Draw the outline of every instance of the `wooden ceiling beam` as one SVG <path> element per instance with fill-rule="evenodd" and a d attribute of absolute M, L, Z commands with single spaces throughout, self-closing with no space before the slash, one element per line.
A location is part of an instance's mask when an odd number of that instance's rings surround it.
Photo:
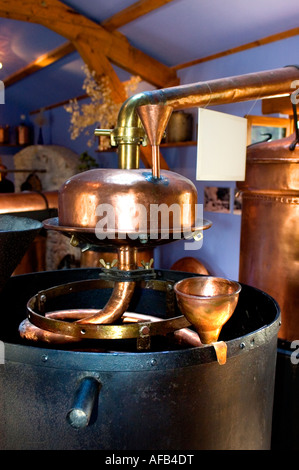
<path fill-rule="evenodd" d="M 72 52 L 74 52 L 76 49 L 72 42 L 67 42 L 45 54 L 37 58 L 37 59 L 26 66 L 20 69 L 3 80 L 5 88 L 25 78 L 39 70 L 54 63 Z"/>
<path fill-rule="evenodd" d="M 135 20 L 140 17 L 145 15 L 165 5 L 174 0 L 140 0 L 115 14 L 109 18 L 101 22 L 101 26 L 109 31 L 113 31 Z"/>
<path fill-rule="evenodd" d="M 93 45 L 93 51 L 100 51 L 102 55 L 107 57 L 111 62 L 133 74 L 138 76 L 157 87 L 164 87 L 174 85 L 178 83 L 178 79 L 174 70 L 162 64 L 136 48 L 130 45 L 127 39 L 119 33 L 115 34 L 105 30 L 102 26 L 85 17 L 66 5 L 57 0 L 43 0 L 39 3 L 34 0 L 15 0 L 12 2 L 9 0 L 0 0 L 0 17 L 21 20 L 41 24 L 65 37 L 75 44 L 78 43 L 78 37 L 88 38 L 88 43 Z M 95 69 L 96 73 L 100 74 L 103 67 L 100 63 L 99 70 Z M 89 67 L 89 57 L 84 58 Z M 92 52 L 90 61 L 94 63 Z"/>
<path fill-rule="evenodd" d="M 86 49 L 80 40 L 75 41 L 76 46 L 70 41 L 67 42 L 39 57 L 34 61 L 12 74 L 3 81 L 6 88 L 27 77 L 39 70 L 52 64 L 71 53 L 80 49 L 80 54 L 84 61 L 89 60 L 86 56 Z M 134 4 L 112 16 L 101 23 L 102 27 L 111 32 L 124 25 L 174 0 L 139 0 Z M 109 67 L 109 71 L 112 77 L 114 74 L 110 67 L 106 63 L 106 67 Z M 104 57 L 102 56 L 101 61 L 101 65 L 104 65 Z M 99 54 L 97 50 L 97 61 Z M 90 46 L 93 50 L 93 45 Z"/>
<path fill-rule="evenodd" d="M 172 67 L 172 69 L 176 71 L 185 68 L 200 64 L 209 61 L 217 59 L 233 54 L 237 53 L 253 48 L 271 43 L 277 41 L 289 38 L 295 36 L 299 34 L 299 27 L 297 27 L 292 29 L 262 38 L 230 49 L 197 59 L 181 64 Z"/>

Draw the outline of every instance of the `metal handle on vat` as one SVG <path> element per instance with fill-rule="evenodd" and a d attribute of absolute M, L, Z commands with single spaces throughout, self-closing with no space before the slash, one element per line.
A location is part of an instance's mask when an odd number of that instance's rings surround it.
<path fill-rule="evenodd" d="M 66 418 L 68 423 L 73 427 L 79 429 L 88 426 L 95 404 L 96 403 L 101 384 L 95 377 L 84 377 L 81 381 L 77 390 L 75 394 L 73 405 L 67 414 Z"/>

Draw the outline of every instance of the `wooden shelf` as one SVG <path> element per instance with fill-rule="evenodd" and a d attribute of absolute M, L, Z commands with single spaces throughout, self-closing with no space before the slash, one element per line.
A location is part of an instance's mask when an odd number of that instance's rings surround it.
<path fill-rule="evenodd" d="M 178 147 L 191 146 L 195 146 L 197 145 L 197 141 L 186 141 L 182 142 L 172 142 L 162 143 L 161 142 L 160 147 Z"/>
<path fill-rule="evenodd" d="M 9 144 L 0 143 L 0 147 L 18 148 L 23 148 L 28 146 L 32 144 L 13 144 L 7 143 Z"/>

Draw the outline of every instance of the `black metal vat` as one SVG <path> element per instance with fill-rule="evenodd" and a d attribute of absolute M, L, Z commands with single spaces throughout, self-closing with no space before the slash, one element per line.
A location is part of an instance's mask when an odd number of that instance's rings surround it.
<path fill-rule="evenodd" d="M 272 438 L 271 450 L 299 450 L 299 445 L 297 437 L 297 425 L 299 418 L 298 398 L 299 390 L 299 357 L 298 353 L 299 341 L 295 340 L 291 342 L 279 339 L 278 341 L 276 374 L 275 385 L 273 415 Z"/>
<path fill-rule="evenodd" d="M 26 301 L 39 290 L 69 282 L 98 278 L 102 271 L 98 269 L 76 269 L 23 275 L 11 278 L 1 293 L 1 339 L 4 345 L 5 361 L 0 366 L 0 449 L 5 450 L 34 449 L 61 450 L 79 449 L 122 450 L 218 450 L 269 449 L 271 441 L 272 414 L 277 346 L 277 333 L 279 328 L 280 316 L 278 305 L 271 297 L 257 289 L 243 285 L 236 311 L 223 328 L 220 339 L 228 343 L 227 364 L 218 364 L 213 346 L 189 347 L 175 344 L 171 338 L 153 338 L 151 351 L 138 351 L 133 340 L 115 340 L 102 343 L 96 352 L 92 344 L 85 351 L 82 344 L 75 352 L 70 346 L 55 346 L 26 342 L 19 337 L 18 325 L 26 316 Z M 136 291 L 130 306 L 132 311 L 167 318 L 179 313 L 172 287 L 175 282 L 192 274 L 157 269 L 155 281 L 144 281 Z M 106 287 L 93 292 L 75 294 L 73 299 L 68 298 L 68 307 L 79 306 L 94 308 L 104 306 L 112 290 Z M 89 411 L 91 415 L 88 426 L 84 420 Z M 61 298 L 56 308 L 64 308 Z"/>

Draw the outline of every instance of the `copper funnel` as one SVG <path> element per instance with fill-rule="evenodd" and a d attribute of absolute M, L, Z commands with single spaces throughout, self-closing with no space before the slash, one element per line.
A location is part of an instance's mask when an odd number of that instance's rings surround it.
<path fill-rule="evenodd" d="M 157 104 L 153 105 L 144 105 L 137 108 L 137 111 L 142 123 L 148 138 L 150 144 L 152 148 L 152 172 L 154 178 L 160 178 L 160 169 L 159 146 L 173 109 L 172 107 L 161 104 Z"/>
<path fill-rule="evenodd" d="M 236 307 L 241 287 L 239 283 L 222 278 L 210 276 L 203 276 L 184 279 L 175 284 L 174 288 L 178 304 L 181 311 L 195 328 L 203 344 L 210 344 L 218 341 L 221 330 L 223 326 L 232 315 Z"/>

